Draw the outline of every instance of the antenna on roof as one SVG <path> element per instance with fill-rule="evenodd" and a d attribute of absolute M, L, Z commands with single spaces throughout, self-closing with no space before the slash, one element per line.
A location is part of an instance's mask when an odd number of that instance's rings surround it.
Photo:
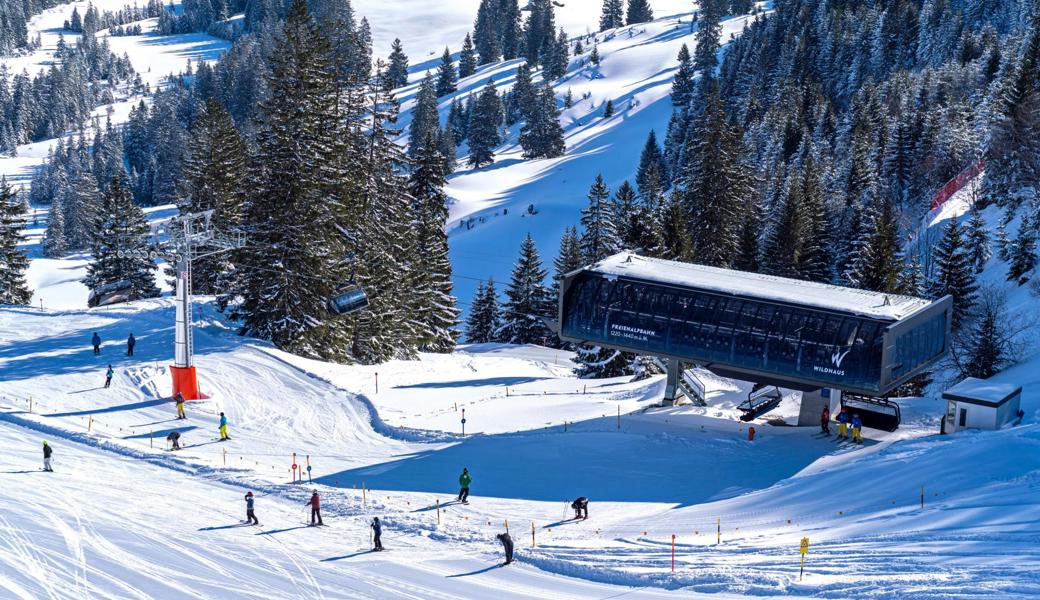
<path fill-rule="evenodd" d="M 883 307 L 884 306 L 891 306 L 891 304 L 889 296 L 886 294 L 884 297 Z"/>

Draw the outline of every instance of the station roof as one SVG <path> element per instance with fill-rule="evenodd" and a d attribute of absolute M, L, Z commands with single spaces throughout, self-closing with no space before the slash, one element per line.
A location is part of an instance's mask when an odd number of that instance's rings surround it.
<path fill-rule="evenodd" d="M 900 320 L 932 303 L 928 300 L 907 296 L 874 292 L 826 284 L 646 257 L 627 252 L 623 252 L 602 260 L 588 268 L 593 272 L 697 289 L 712 292 L 796 305 L 802 305 L 854 315 L 893 321 Z"/>
<path fill-rule="evenodd" d="M 1021 386 L 1011 383 L 997 382 L 971 377 L 969 377 L 942 393 L 944 399 L 971 403 L 994 407 L 999 406 L 1021 392 Z"/>

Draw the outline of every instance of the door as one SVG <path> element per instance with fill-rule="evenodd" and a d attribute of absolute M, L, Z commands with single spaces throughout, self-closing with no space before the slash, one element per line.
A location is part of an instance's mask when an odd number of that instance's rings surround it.
<path fill-rule="evenodd" d="M 961 408 L 960 410 L 958 422 L 958 427 L 962 428 L 966 426 L 967 408 Z"/>

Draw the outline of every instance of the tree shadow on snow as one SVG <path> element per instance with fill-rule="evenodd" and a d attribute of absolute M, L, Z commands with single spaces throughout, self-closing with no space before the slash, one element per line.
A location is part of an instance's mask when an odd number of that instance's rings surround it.
<path fill-rule="evenodd" d="M 421 388 L 426 389 L 470 387 L 503 386 L 516 385 L 549 379 L 548 377 L 494 377 L 490 378 L 456 381 L 434 382 L 394 386 L 394 389 L 408 389 Z"/>

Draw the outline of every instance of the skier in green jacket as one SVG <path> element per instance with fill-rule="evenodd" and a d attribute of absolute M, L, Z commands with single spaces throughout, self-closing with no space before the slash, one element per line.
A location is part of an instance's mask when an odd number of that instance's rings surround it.
<path fill-rule="evenodd" d="M 457 500 L 468 505 L 469 488 L 472 481 L 472 478 L 467 468 L 464 468 L 462 473 L 459 478 L 459 483 L 461 488 Z"/>

